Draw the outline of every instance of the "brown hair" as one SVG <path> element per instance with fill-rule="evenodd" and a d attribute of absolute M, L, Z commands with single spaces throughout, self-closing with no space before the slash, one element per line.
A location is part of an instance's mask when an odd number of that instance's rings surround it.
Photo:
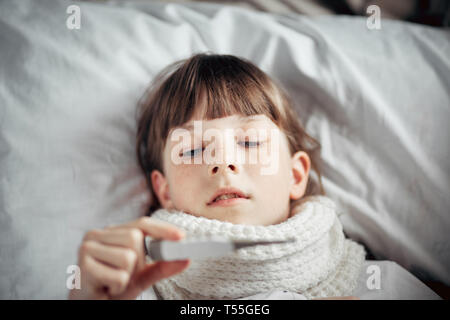
<path fill-rule="evenodd" d="M 323 187 L 316 157 L 320 148 L 319 142 L 307 134 L 303 128 L 295 111 L 291 100 L 277 83 L 250 61 L 231 55 L 222 55 L 206 53 L 194 55 L 188 59 L 175 62 L 164 69 L 155 79 L 141 101 L 138 110 L 137 140 L 136 148 L 139 164 L 147 178 L 147 183 L 153 198 L 149 214 L 161 206 L 152 188 L 151 175 L 152 170 L 158 170 L 164 174 L 163 157 L 163 152 L 167 138 L 172 128 L 179 127 L 191 120 L 202 94 L 206 94 L 206 107 L 202 118 L 209 120 L 237 114 L 245 116 L 263 114 L 273 121 L 287 137 L 291 157 L 295 152 L 303 150 L 311 157 L 311 167 L 316 173 L 318 182 L 309 177 L 305 196 L 318 193 L 324 194 Z"/>

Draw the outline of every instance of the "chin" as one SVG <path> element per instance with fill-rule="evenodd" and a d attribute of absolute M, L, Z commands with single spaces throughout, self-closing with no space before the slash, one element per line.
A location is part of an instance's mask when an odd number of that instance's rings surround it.
<path fill-rule="evenodd" d="M 235 224 L 251 224 L 247 222 L 250 220 L 248 216 L 248 213 L 246 213 L 241 210 L 230 210 L 230 208 L 221 208 L 224 209 L 219 211 L 221 212 L 213 212 L 209 211 L 205 216 L 206 217 L 217 220 L 225 222 L 229 222 Z"/>
<path fill-rule="evenodd" d="M 250 216 L 247 214 L 236 214 L 234 215 L 229 215 L 225 218 L 226 220 L 227 221 L 234 224 L 247 225 L 262 225 L 264 224 L 260 221 L 254 219 L 256 218 L 254 216 Z"/>

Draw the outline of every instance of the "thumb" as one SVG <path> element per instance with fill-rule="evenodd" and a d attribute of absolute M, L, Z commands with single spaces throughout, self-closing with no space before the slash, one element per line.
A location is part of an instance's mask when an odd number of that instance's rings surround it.
<path fill-rule="evenodd" d="M 160 280 L 173 276 L 181 272 L 187 268 L 190 264 L 190 260 L 181 260 L 177 261 L 159 261 L 147 267 L 140 272 L 136 277 L 133 285 L 137 291 L 141 292 L 145 290 L 152 285 Z"/>

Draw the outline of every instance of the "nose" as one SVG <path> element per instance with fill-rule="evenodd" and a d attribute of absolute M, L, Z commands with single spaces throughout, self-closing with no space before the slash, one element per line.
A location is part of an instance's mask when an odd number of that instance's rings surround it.
<path fill-rule="evenodd" d="M 218 156 L 213 158 L 208 168 L 209 175 L 212 176 L 219 174 L 237 174 L 240 172 L 240 168 L 238 164 L 239 158 L 237 155 L 237 150 L 235 150 L 235 139 L 234 135 L 230 134 L 225 134 L 224 138 L 216 140 L 214 145 L 216 149 L 213 156 Z"/>
<path fill-rule="evenodd" d="M 239 171 L 237 165 L 231 163 L 225 164 L 227 163 L 223 164 L 215 164 L 210 166 L 209 171 L 209 175 L 212 176 L 222 173 L 223 174 L 225 174 L 225 172 L 237 174 Z"/>

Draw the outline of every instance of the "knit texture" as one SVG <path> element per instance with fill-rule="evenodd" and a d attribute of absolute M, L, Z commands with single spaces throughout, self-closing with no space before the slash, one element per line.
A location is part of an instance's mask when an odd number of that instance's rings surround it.
<path fill-rule="evenodd" d="M 267 245 L 241 249 L 224 257 L 192 260 L 189 268 L 177 275 L 158 282 L 155 286 L 157 293 L 164 299 L 236 299 L 276 289 L 286 290 L 302 294 L 308 298 L 342 296 L 351 295 L 357 284 L 357 279 L 366 254 L 364 248 L 355 242 L 345 238 L 341 224 L 336 214 L 335 204 L 330 198 L 323 196 L 308 196 L 292 210 L 291 216 L 285 221 L 276 225 L 262 226 L 234 224 L 217 220 L 194 216 L 183 212 L 160 209 L 152 213 L 154 218 L 168 222 L 184 230 L 187 237 L 196 236 L 225 236 L 235 240 L 275 240 L 295 238 L 297 241 L 293 243 Z"/>

